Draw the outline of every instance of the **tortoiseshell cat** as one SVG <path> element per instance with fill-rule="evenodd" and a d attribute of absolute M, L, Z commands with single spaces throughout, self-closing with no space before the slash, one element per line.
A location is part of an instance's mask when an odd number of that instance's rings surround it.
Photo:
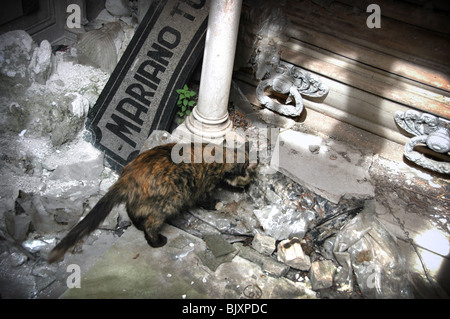
<path fill-rule="evenodd" d="M 125 203 L 127 212 L 134 226 L 144 232 L 147 241 L 151 247 L 160 247 L 165 245 L 168 239 L 159 233 L 160 228 L 166 220 L 185 209 L 207 200 L 206 196 L 220 183 L 225 182 L 231 186 L 245 188 L 251 181 L 257 164 L 249 162 L 249 142 L 245 146 L 245 153 L 238 149 L 228 149 L 223 146 L 214 146 L 220 148 L 205 149 L 209 144 L 185 144 L 182 148 L 184 161 L 173 162 L 172 151 L 175 145 L 179 151 L 180 144 L 169 144 L 156 147 L 142 153 L 125 167 L 117 181 L 99 201 L 83 220 L 78 223 L 56 246 L 51 252 L 48 258 L 49 263 L 60 260 L 64 255 L 76 242 L 96 229 L 116 205 Z M 200 161 L 193 153 L 201 149 L 202 155 Z M 246 154 L 243 160 L 241 154 Z"/>

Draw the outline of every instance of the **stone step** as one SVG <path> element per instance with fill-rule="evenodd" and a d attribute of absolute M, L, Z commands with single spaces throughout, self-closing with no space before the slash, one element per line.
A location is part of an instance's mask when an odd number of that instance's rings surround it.
<path fill-rule="evenodd" d="M 292 130 L 287 130 L 280 133 L 277 140 L 271 162 L 273 168 L 285 174 L 297 182 L 334 203 L 338 203 L 343 198 L 356 198 L 367 199 L 375 197 L 374 187 L 370 182 L 368 171 L 372 161 L 372 154 L 365 155 L 362 151 L 331 139 L 326 139 L 321 137 Z"/>

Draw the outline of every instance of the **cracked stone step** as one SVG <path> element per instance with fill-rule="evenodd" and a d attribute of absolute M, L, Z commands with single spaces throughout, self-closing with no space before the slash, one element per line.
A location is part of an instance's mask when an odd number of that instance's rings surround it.
<path fill-rule="evenodd" d="M 365 154 L 361 151 L 349 145 L 332 140 L 287 129 L 279 134 L 271 162 L 271 167 L 281 172 L 300 184 L 331 201 L 337 204 L 343 198 L 369 199 L 375 197 L 374 187 L 370 181 L 369 169 L 372 162 L 372 154 Z"/>

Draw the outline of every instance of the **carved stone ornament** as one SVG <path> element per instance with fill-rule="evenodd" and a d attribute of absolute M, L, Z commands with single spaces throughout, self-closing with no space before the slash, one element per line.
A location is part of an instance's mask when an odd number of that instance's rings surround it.
<path fill-rule="evenodd" d="M 425 168 L 441 173 L 450 174 L 450 162 L 445 162 L 437 161 L 426 157 L 422 154 L 414 150 L 414 147 L 419 144 L 424 144 L 433 151 L 449 155 L 450 149 L 450 121 L 433 115 L 412 110 L 405 111 L 407 112 L 397 111 L 395 114 L 394 118 L 397 124 L 407 132 L 416 136 L 410 139 L 410 141 L 405 145 L 404 152 L 405 157 L 411 161 Z"/>
<path fill-rule="evenodd" d="M 299 116 L 303 110 L 303 106 L 302 95 L 306 96 L 319 98 L 325 96 L 328 92 L 328 87 L 327 87 L 309 73 L 297 67 L 288 65 L 280 61 L 280 64 L 269 73 L 270 77 L 260 82 L 256 90 L 256 95 L 260 103 L 269 109 L 287 116 Z M 285 104 L 277 103 L 264 93 L 266 89 L 276 92 L 283 95 L 288 95 Z M 289 104 L 293 98 L 295 101 L 295 106 Z"/>
<path fill-rule="evenodd" d="M 310 97 L 320 98 L 326 96 L 329 90 L 328 87 L 323 84 L 315 77 L 309 73 L 297 67 L 281 61 L 279 47 L 267 38 L 261 38 L 258 43 L 257 47 L 251 63 L 255 72 L 255 76 L 257 80 L 262 80 L 257 87 L 256 91 L 256 95 L 260 103 L 267 108 L 271 110 L 287 116 L 295 117 L 300 115 L 303 110 L 303 106 L 302 95 Z M 277 93 L 288 96 L 284 104 L 277 103 L 264 93 L 266 90 L 273 93 Z M 295 105 L 290 104 L 294 98 Z"/>

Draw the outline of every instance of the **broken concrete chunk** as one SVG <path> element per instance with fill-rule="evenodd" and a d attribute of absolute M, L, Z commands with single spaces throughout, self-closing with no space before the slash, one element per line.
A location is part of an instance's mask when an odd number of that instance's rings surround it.
<path fill-rule="evenodd" d="M 6 229 L 9 234 L 17 241 L 21 241 L 25 240 L 30 229 L 31 221 L 31 216 L 24 214 L 16 215 L 16 212 L 9 211 L 4 213 L 5 219 Z"/>
<path fill-rule="evenodd" d="M 266 234 L 271 236 L 278 240 L 282 240 L 294 236 L 302 238 L 306 232 L 308 228 L 310 217 L 307 212 L 301 214 L 300 215 L 296 209 L 289 208 L 285 209 L 282 205 L 273 204 L 275 205 L 269 205 L 261 209 L 257 209 L 253 211 L 254 214 L 263 228 Z"/>
<path fill-rule="evenodd" d="M 259 252 L 264 255 L 270 256 L 274 251 L 276 247 L 276 241 L 273 237 L 262 235 L 258 233 L 253 239 L 252 243 L 252 247 Z"/>
<path fill-rule="evenodd" d="M 28 260 L 28 256 L 22 252 L 18 250 L 14 251 L 15 252 L 10 253 L 11 265 L 14 267 L 18 267 L 22 265 Z"/>
<path fill-rule="evenodd" d="M 300 241 L 298 238 L 294 237 L 294 238 L 282 241 L 278 245 L 278 260 L 296 269 L 307 271 L 311 268 L 311 264 L 309 256 L 305 255 L 302 249 Z"/>
<path fill-rule="evenodd" d="M 70 104 L 70 110 L 75 117 L 81 118 L 87 114 L 89 110 L 89 100 L 85 97 L 79 94 L 79 93 L 74 92 L 72 93 L 66 93 L 65 97 L 66 96 L 68 96 L 73 98 L 73 100 Z"/>
<path fill-rule="evenodd" d="M 270 257 L 264 256 L 259 253 L 255 250 L 249 247 L 245 246 L 241 243 L 236 243 L 232 245 L 239 249 L 239 256 L 252 262 L 259 265 L 262 269 L 264 271 L 273 276 L 278 277 L 284 276 L 289 270 L 288 266 L 278 262 Z"/>
<path fill-rule="evenodd" d="M 313 290 L 317 290 L 331 287 L 333 283 L 333 275 L 336 270 L 336 268 L 333 263 L 329 260 L 324 260 L 322 261 L 316 261 L 311 264 L 311 269 L 309 273 L 309 276 Z"/>
<path fill-rule="evenodd" d="M 23 30 L 15 30 L 4 33 L 0 37 L 0 90 L 8 96 L 11 87 L 18 83 L 28 87 L 30 83 L 30 80 L 28 72 L 28 65 L 29 65 L 35 44 L 29 34 Z"/>
<path fill-rule="evenodd" d="M 40 46 L 35 48 L 32 55 L 30 63 L 28 67 L 29 69 L 29 73 L 32 79 L 36 82 L 40 84 L 45 84 L 47 80 L 50 76 L 52 71 L 53 61 L 52 51 L 51 44 L 47 40 L 43 40 L 40 45 Z"/>

